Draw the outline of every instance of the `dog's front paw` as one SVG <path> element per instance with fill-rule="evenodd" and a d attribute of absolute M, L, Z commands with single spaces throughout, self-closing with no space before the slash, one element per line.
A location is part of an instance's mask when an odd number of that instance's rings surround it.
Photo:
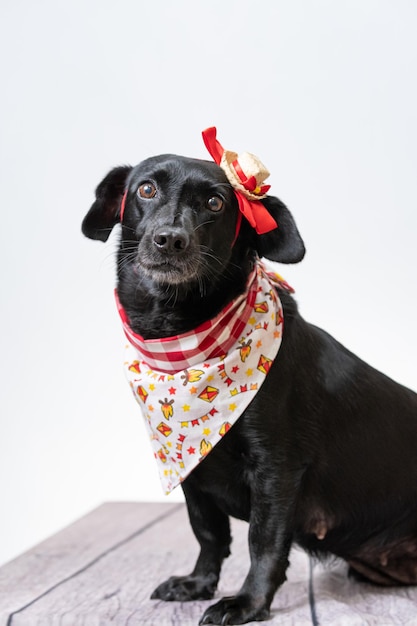
<path fill-rule="evenodd" d="M 207 609 L 199 622 L 200 626 L 209 624 L 226 625 L 244 624 L 250 621 L 260 621 L 268 619 L 270 615 L 268 608 L 264 606 L 260 607 L 255 605 L 248 596 L 240 595 L 242 596 L 229 597 L 223 598 L 218 602 Z"/>
<path fill-rule="evenodd" d="M 205 576 L 207 577 L 188 575 L 190 576 L 173 576 L 158 586 L 152 594 L 150 599 L 159 599 L 167 601 L 180 601 L 203 600 L 212 599 L 217 586 L 217 577 L 213 575 Z"/>

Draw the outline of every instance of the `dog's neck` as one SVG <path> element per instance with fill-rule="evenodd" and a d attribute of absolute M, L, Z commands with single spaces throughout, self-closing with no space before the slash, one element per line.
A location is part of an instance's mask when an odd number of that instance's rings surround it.
<path fill-rule="evenodd" d="M 205 321 L 214 317 L 230 302 L 245 291 L 248 277 L 254 266 L 256 257 L 252 251 L 245 251 L 244 255 L 237 253 L 232 255 L 231 260 L 219 276 L 204 278 L 191 284 L 170 285 L 157 283 L 145 276 L 139 276 L 121 264 L 118 279 L 118 297 L 129 319 L 130 326 L 134 332 L 139 334 L 145 339 L 157 339 L 180 334 L 189 331 Z"/>

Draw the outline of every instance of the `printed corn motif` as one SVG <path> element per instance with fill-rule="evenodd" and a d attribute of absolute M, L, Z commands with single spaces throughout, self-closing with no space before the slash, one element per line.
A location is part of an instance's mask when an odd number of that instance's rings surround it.
<path fill-rule="evenodd" d="M 200 455 L 203 457 L 207 455 L 211 450 L 213 446 L 212 445 L 211 443 L 204 439 L 202 439 L 200 445 Z"/>
<path fill-rule="evenodd" d="M 174 411 L 173 412 L 173 407 L 174 399 L 171 399 L 169 402 L 167 398 L 166 397 L 163 401 L 159 400 L 160 405 L 161 403 L 161 409 L 165 419 L 169 420 L 173 415 Z"/>
<path fill-rule="evenodd" d="M 189 383 L 199 382 L 204 374 L 204 371 L 195 369 L 190 369 L 188 370 L 184 370 L 184 374 L 182 376 L 181 374 L 181 379 L 184 379 L 183 385 L 186 386 L 188 382 Z"/>
<path fill-rule="evenodd" d="M 246 343 L 242 343 L 242 347 L 240 349 L 240 357 L 242 362 L 244 363 L 248 357 L 251 351 L 251 347 L 252 339 L 249 339 Z"/>

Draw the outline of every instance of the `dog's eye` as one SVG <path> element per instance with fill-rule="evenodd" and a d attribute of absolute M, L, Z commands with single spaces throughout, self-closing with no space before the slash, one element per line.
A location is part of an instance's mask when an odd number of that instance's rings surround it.
<path fill-rule="evenodd" d="M 154 197 L 155 196 L 157 191 L 155 186 L 154 184 L 150 182 L 146 182 L 139 187 L 138 192 L 141 197 L 146 199 L 150 199 Z"/>
<path fill-rule="evenodd" d="M 220 211 L 222 209 L 223 205 L 224 204 L 222 199 L 221 198 L 217 196 L 213 196 L 208 199 L 207 204 L 208 207 L 211 211 L 216 212 Z"/>

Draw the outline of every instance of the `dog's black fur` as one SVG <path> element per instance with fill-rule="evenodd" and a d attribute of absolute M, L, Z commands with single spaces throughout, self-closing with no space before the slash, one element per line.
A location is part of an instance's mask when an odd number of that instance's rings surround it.
<path fill-rule="evenodd" d="M 290 547 L 295 542 L 316 555 L 334 554 L 346 560 L 357 577 L 384 585 L 417 583 L 417 395 L 367 365 L 322 330 L 303 321 L 291 296 L 282 290 L 285 324 L 282 347 L 258 395 L 230 431 L 182 484 L 193 530 L 202 549 L 192 574 L 170 578 L 156 589 L 152 598 L 181 601 L 211 598 L 215 592 L 223 559 L 229 555 L 230 542 L 229 515 L 248 521 L 251 565 L 241 590 L 234 597 L 221 599 L 204 613 L 201 624 L 238 624 L 268 618 L 271 601 L 278 587 L 285 581 Z M 222 170 L 214 163 L 170 155 L 150 158 L 134 168 L 120 166 L 109 173 L 97 188 L 97 198 L 83 221 L 83 232 L 88 237 L 105 241 L 119 220 L 123 190 L 128 189 L 118 257 L 118 295 L 134 330 L 146 338 L 160 338 L 186 332 L 217 313 L 243 290 L 257 255 L 286 264 L 301 261 L 305 248 L 289 210 L 275 197 L 266 197 L 262 202 L 278 223 L 280 228 L 259 236 L 244 218 L 236 243 L 233 244 L 238 211 L 236 197 Z"/>

